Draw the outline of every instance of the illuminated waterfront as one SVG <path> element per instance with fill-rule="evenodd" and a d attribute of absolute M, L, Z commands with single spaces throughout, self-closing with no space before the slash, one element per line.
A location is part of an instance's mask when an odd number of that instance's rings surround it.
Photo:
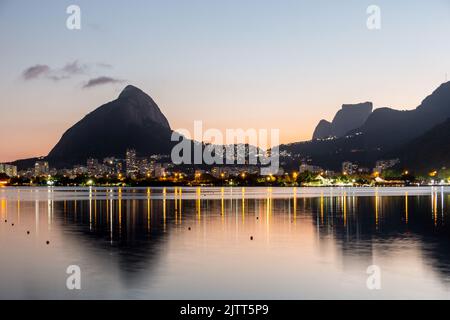
<path fill-rule="evenodd" d="M 225 299 L 256 298 L 286 299 L 325 298 L 450 298 L 450 231 L 447 225 L 450 189 L 445 187 L 417 188 L 113 188 L 0 188 L 0 254 L 2 263 L 0 298 L 191 298 L 221 298 Z M 70 265 L 79 265 L 82 273 L 82 290 L 69 291 L 66 287 L 66 268 Z M 368 290 L 366 268 L 371 265 L 378 265 L 382 272 L 382 290 Z"/>

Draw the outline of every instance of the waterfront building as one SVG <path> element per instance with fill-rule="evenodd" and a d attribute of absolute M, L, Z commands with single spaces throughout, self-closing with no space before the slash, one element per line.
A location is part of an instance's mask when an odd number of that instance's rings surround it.
<path fill-rule="evenodd" d="M 166 168 L 162 165 L 164 164 L 159 163 L 155 163 L 154 166 L 154 176 L 157 178 L 165 177 L 167 175 Z"/>
<path fill-rule="evenodd" d="M 49 163 L 46 161 L 38 161 L 35 163 L 34 170 L 34 174 L 36 177 L 41 176 L 48 175 L 49 173 Z"/>
<path fill-rule="evenodd" d="M 126 175 L 129 177 L 133 177 L 135 178 L 138 173 L 138 168 L 136 156 L 136 151 L 133 149 L 127 149 L 126 154 Z"/>
<path fill-rule="evenodd" d="M 3 173 L 9 176 L 10 177 L 16 177 L 17 175 L 17 166 L 6 164 L 0 164 L 0 173 Z"/>
<path fill-rule="evenodd" d="M 397 159 L 384 160 L 380 160 L 376 161 L 375 167 L 373 170 L 374 173 L 380 174 L 385 170 L 389 168 L 393 167 L 401 161 L 397 158 Z"/>
<path fill-rule="evenodd" d="M 74 166 L 72 171 L 75 176 L 79 175 L 83 175 L 88 173 L 88 171 L 87 167 L 79 165 L 76 165 Z"/>
<path fill-rule="evenodd" d="M 87 171 L 90 176 L 94 176 L 98 174 L 99 174 L 99 163 L 97 159 L 89 158 L 87 161 Z"/>
<path fill-rule="evenodd" d="M 225 178 L 229 176 L 229 170 L 225 167 L 213 167 L 211 170 L 211 175 L 216 178 L 218 179 L 221 178 Z"/>
<path fill-rule="evenodd" d="M 342 173 L 345 175 L 352 175 L 357 173 L 358 171 L 358 165 L 354 163 L 347 161 L 342 163 Z"/>
<path fill-rule="evenodd" d="M 371 172 L 369 168 L 363 167 L 359 167 L 357 170 L 358 173 L 361 174 L 370 174 L 370 172 Z"/>
<path fill-rule="evenodd" d="M 302 163 L 299 168 L 299 173 L 309 172 L 312 173 L 320 173 L 324 170 L 322 168 L 318 166 L 312 165 L 306 163 Z"/>
<path fill-rule="evenodd" d="M 120 175 L 123 171 L 123 160 L 118 159 L 114 157 L 107 157 L 103 159 L 103 168 L 104 173 L 115 175 Z"/>
<path fill-rule="evenodd" d="M 151 174 L 151 166 L 148 159 L 146 158 L 141 158 L 143 159 L 139 159 L 137 162 L 138 171 L 141 176 L 147 176 Z"/>

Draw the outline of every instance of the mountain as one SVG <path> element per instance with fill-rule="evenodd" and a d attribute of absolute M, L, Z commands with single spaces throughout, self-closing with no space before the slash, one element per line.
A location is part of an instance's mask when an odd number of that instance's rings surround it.
<path fill-rule="evenodd" d="M 450 118 L 443 123 L 436 126 L 422 135 L 407 144 L 395 153 L 399 157 L 404 168 L 411 168 L 423 172 L 428 172 L 434 170 L 438 170 L 444 167 L 450 168 Z"/>
<path fill-rule="evenodd" d="M 293 143 L 279 146 L 281 154 L 291 154 L 279 160 L 284 168 L 296 168 L 301 160 L 310 160 L 313 164 L 334 170 L 339 170 L 343 161 L 352 161 L 367 167 L 373 166 L 376 160 L 398 157 L 412 169 L 416 167 L 441 167 L 448 164 L 447 157 L 449 134 L 446 120 L 450 118 L 450 82 L 441 85 L 414 110 L 402 111 L 386 108 L 380 108 L 372 111 L 372 103 L 368 102 L 354 105 L 343 105 L 331 123 L 325 120 L 320 122 L 314 134 L 316 138 L 310 141 Z M 136 87 L 126 86 L 117 99 L 99 107 L 90 113 L 68 130 L 64 134 L 46 158 L 52 167 L 69 167 L 74 164 L 84 164 L 89 157 L 100 158 L 110 156 L 123 157 L 127 148 L 135 148 L 139 155 L 169 154 L 176 143 L 171 141 L 172 131 L 168 121 L 152 98 Z M 35 159 L 25 159 L 14 162 L 19 168 L 28 167 Z M 319 140 L 329 136 L 331 139 Z"/>
<path fill-rule="evenodd" d="M 368 167 L 373 166 L 376 160 L 396 156 L 401 156 L 400 150 L 405 147 L 408 143 L 421 136 L 450 117 L 450 82 L 442 84 L 415 109 L 407 111 L 401 111 L 388 108 L 379 108 L 370 113 L 367 119 L 361 126 L 346 133 L 344 137 L 327 140 L 314 140 L 286 145 L 280 145 L 280 151 L 284 150 L 290 153 L 300 155 L 325 168 L 338 169 L 343 161 L 353 161 Z M 321 126 L 326 129 L 326 124 Z"/>
<path fill-rule="evenodd" d="M 324 139 L 331 137 L 335 137 L 339 138 L 345 136 L 349 132 L 362 126 L 371 114 L 373 109 L 373 104 L 370 102 L 363 102 L 365 103 L 353 104 L 344 104 L 341 109 L 337 113 L 331 123 L 325 120 L 321 120 L 317 126 L 313 134 L 313 140 Z"/>
<path fill-rule="evenodd" d="M 322 119 L 318 124 L 315 129 L 313 135 L 312 139 L 315 140 L 321 139 L 325 139 L 332 136 L 332 123 L 324 119 Z"/>
<path fill-rule="evenodd" d="M 369 117 L 363 125 L 352 133 L 358 131 L 364 135 L 364 148 L 381 148 L 387 152 L 391 149 L 396 148 L 421 135 L 435 126 L 441 123 L 450 117 L 450 81 L 439 86 L 432 94 L 425 98 L 422 102 L 416 109 L 408 111 L 401 111 L 388 108 L 384 108 L 376 109 Z"/>
<path fill-rule="evenodd" d="M 99 107 L 87 115 L 65 132 L 60 140 L 48 154 L 47 160 L 56 166 L 84 163 L 88 157 L 101 158 L 109 156 L 124 157 L 127 148 L 135 148 L 138 154 L 146 155 L 155 154 L 169 154 L 172 146 L 171 139 L 172 131 L 168 121 L 152 98 L 136 87 L 129 85 L 122 91 L 117 99 Z"/>

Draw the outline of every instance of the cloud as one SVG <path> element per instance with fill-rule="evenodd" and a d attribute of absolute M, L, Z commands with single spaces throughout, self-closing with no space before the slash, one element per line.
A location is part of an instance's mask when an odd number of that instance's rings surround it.
<path fill-rule="evenodd" d="M 39 64 L 32 66 L 23 71 L 22 76 L 25 80 L 30 80 L 35 79 L 41 77 L 39 76 L 47 75 L 51 72 L 51 68 L 47 65 L 42 65 Z"/>
<path fill-rule="evenodd" d="M 52 69 L 49 75 L 48 74 L 48 78 L 54 81 L 59 81 L 69 79 L 73 76 L 86 74 L 90 67 L 88 64 L 80 64 L 77 59 L 75 61 L 67 63 L 64 67 L 57 69 Z"/>
<path fill-rule="evenodd" d="M 96 64 L 98 67 L 109 69 L 111 69 L 114 67 L 111 64 L 102 62 L 100 62 Z"/>
<path fill-rule="evenodd" d="M 84 88 L 89 88 L 101 85 L 118 83 L 122 83 L 124 81 L 122 80 L 113 78 L 105 76 L 101 76 L 99 77 L 90 79 L 83 87 Z"/>
<path fill-rule="evenodd" d="M 63 75 L 48 75 L 48 79 L 50 79 L 54 81 L 59 81 L 63 80 L 71 78 L 69 77 L 71 76 Z"/>
<path fill-rule="evenodd" d="M 23 79 L 28 80 L 33 80 L 41 77 L 45 77 L 47 79 L 55 81 L 59 81 L 69 79 L 75 76 L 88 74 L 91 69 L 97 68 L 110 69 L 114 67 L 109 64 L 104 62 L 91 64 L 85 63 L 82 64 L 77 60 L 70 62 L 66 63 L 63 67 L 55 68 L 49 66 L 44 64 L 38 64 L 30 67 L 23 71 L 22 74 Z"/>
<path fill-rule="evenodd" d="M 75 61 L 66 64 L 61 70 L 62 73 L 68 75 L 80 74 L 84 74 L 89 68 L 90 67 L 86 64 L 80 65 L 77 59 Z"/>

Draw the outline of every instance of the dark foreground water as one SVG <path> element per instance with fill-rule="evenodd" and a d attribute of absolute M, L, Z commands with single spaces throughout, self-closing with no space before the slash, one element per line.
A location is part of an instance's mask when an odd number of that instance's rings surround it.
<path fill-rule="evenodd" d="M 313 188 L 164 188 L 120 189 L 98 188 L 87 189 L 49 188 L 0 188 L 0 299 L 90 298 L 189 299 L 234 299 L 425 298 L 450 299 L 450 234 L 449 221 L 450 189 L 441 187 L 425 188 Z M 81 273 L 81 290 L 68 290 L 66 268 L 71 265 L 79 266 Z M 374 275 L 382 288 L 370 290 L 366 280 Z M 379 272 L 368 274 L 374 270 L 374 264 Z"/>

